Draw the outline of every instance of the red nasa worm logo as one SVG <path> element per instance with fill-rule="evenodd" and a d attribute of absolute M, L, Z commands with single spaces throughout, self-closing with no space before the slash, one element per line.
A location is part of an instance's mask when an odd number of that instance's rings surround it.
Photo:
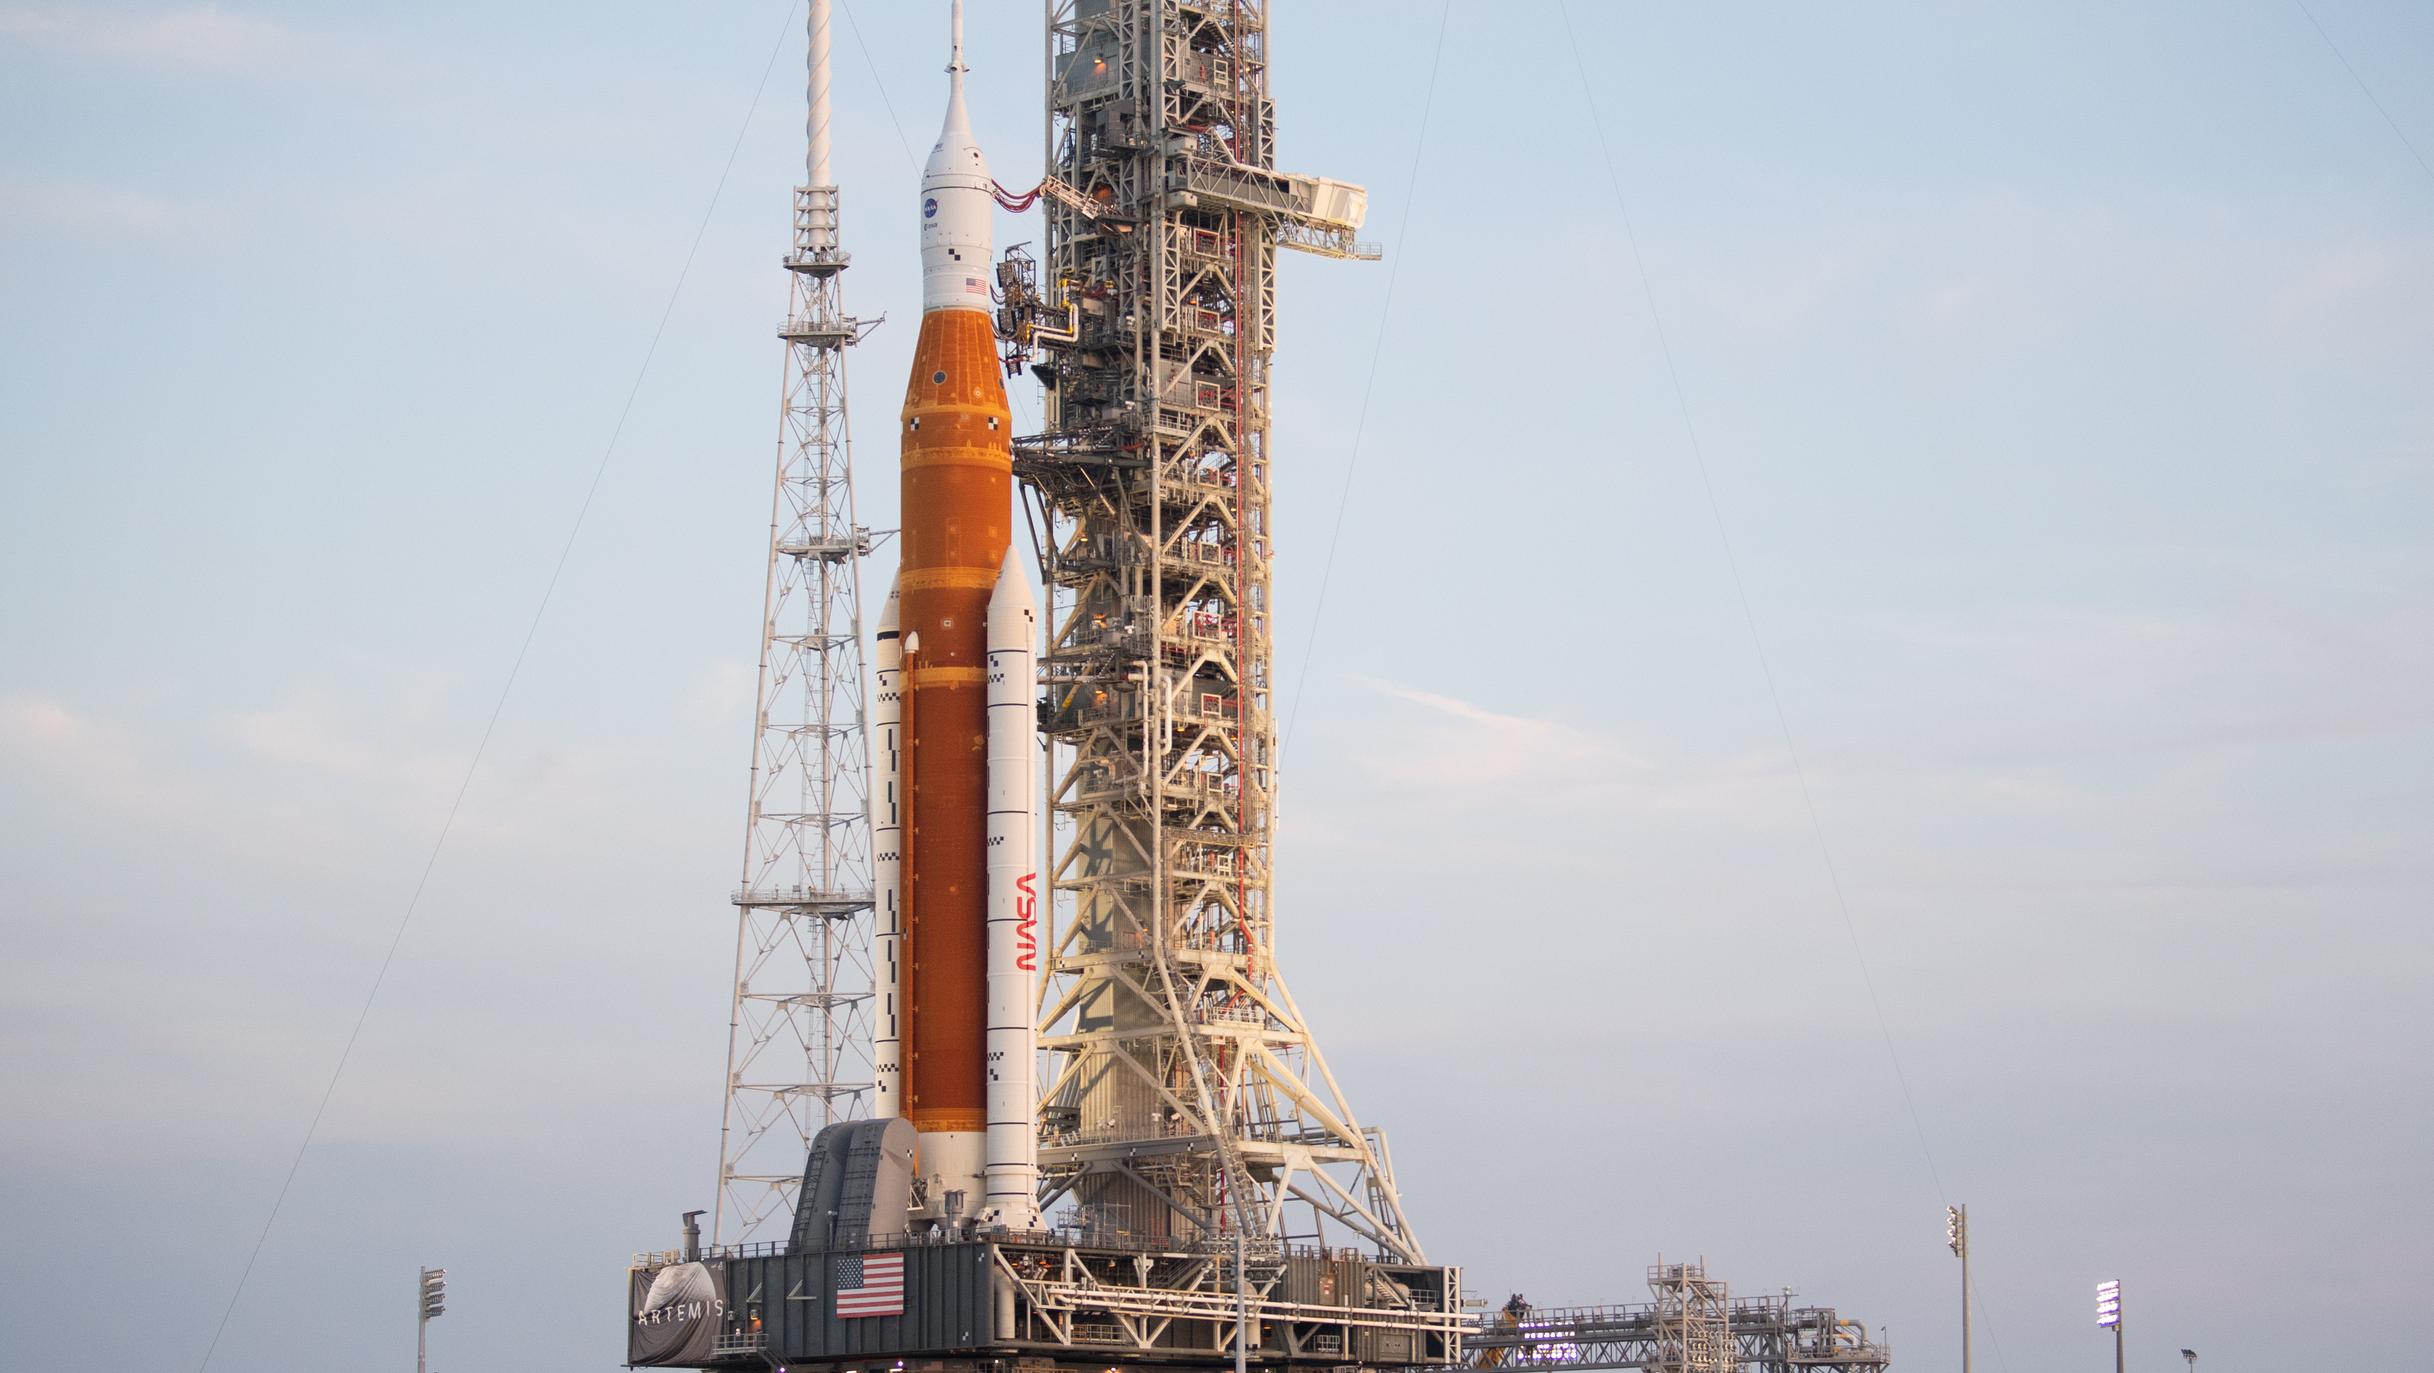
<path fill-rule="evenodd" d="M 1037 966 L 1036 913 L 1036 873 L 1026 873 L 1017 880 L 1016 926 L 1017 968 L 1023 971 L 1035 971 Z"/>

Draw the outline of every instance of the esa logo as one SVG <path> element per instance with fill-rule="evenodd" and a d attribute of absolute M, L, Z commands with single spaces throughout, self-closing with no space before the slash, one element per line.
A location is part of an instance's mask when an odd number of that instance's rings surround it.
<path fill-rule="evenodd" d="M 923 216 L 925 220 L 934 218 L 938 210 L 938 201 L 934 198 L 925 198 L 923 206 Z"/>

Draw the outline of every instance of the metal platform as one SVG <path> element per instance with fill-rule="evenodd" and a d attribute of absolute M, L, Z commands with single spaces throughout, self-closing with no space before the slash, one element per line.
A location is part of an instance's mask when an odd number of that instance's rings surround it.
<path fill-rule="evenodd" d="M 1644 1370 L 1655 1373 L 1880 1373 L 1891 1367 L 1891 1346 L 1860 1323 L 1823 1306 L 1794 1306 L 1791 1294 L 1731 1299 L 1721 1281 L 1707 1278 L 1702 1264 L 1660 1264 L 1648 1277 L 1655 1300 L 1636 1304 L 1534 1308 L 1517 1294 L 1466 1339 L 1464 1363 L 1477 1369 L 1588 1370 Z"/>
<path fill-rule="evenodd" d="M 1270 1368 L 1448 1367 L 1460 1364 L 1477 1316 L 1463 1312 L 1458 1269 L 1386 1262 L 1344 1250 L 1282 1249 L 1250 1253 L 1239 1283 L 1234 1253 L 1098 1236 L 1044 1234 L 938 1243 L 910 1239 L 858 1248 L 795 1250 L 784 1244 L 733 1246 L 689 1259 L 679 1251 L 639 1255 L 630 1273 L 629 1361 L 638 1366 L 852 1370 L 1104 1370 L 1121 1363 L 1213 1368 L 1233 1363 L 1237 1329 L 1248 1332 L 1247 1362 Z"/>

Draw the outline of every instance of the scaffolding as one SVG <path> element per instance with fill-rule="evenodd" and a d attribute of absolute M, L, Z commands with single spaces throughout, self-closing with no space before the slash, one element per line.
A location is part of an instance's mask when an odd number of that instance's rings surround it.
<path fill-rule="evenodd" d="M 1041 1100 L 1043 1198 L 1088 1232 L 1204 1243 L 1241 1235 L 1255 1252 L 1278 1253 L 1286 1242 L 1357 1242 L 1404 1263 L 1421 1261 L 1380 1134 L 1359 1124 L 1328 1070 L 1274 962 L 1272 859 L 1277 740 L 1273 708 L 1269 400 L 1276 323 L 1275 254 L 1281 245 L 1335 257 L 1375 257 L 1354 235 L 1366 204 L 1359 187 L 1274 170 L 1265 0 L 1048 0 L 1045 310 L 1054 323 L 1036 368 L 1047 385 L 1044 431 L 1015 449 L 1051 592 L 1042 729 L 1050 737 L 1048 862 L 1057 926 L 1040 1019 L 1052 1065 Z"/>

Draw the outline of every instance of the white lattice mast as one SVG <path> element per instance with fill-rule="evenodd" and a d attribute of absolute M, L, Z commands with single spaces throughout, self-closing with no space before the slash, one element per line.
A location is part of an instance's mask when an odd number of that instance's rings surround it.
<path fill-rule="evenodd" d="M 859 572 L 872 538 L 856 521 L 844 351 L 868 327 L 844 315 L 839 280 L 849 260 L 839 245 L 839 194 L 830 170 L 829 0 L 810 0 L 808 24 L 806 184 L 795 188 L 788 315 L 779 332 L 786 354 L 743 871 L 735 895 L 739 928 L 713 1241 L 734 1244 L 755 1238 L 766 1222 L 787 1223 L 811 1135 L 828 1122 L 865 1114 L 872 1082 L 868 1028 L 871 873 Z"/>
<path fill-rule="evenodd" d="M 1275 348 L 1275 252 L 1281 245 L 1341 258 L 1375 255 L 1353 240 L 1366 200 L 1359 187 L 1275 171 L 1265 0 L 1049 0 L 1046 281 L 1072 330 L 1047 346 L 1047 432 L 1017 445 L 1017 463 L 1051 531 L 1042 726 L 1050 738 L 1051 886 L 1059 918 L 1041 1041 L 1055 1061 L 1041 1100 L 1044 1201 L 1065 1202 L 1085 1226 L 1183 1242 L 1362 1239 L 1397 1259 L 1419 1259 L 1381 1138 L 1356 1121 L 1276 969 L 1272 871 L 1277 742 L 1273 695 L 1270 361 Z"/>

